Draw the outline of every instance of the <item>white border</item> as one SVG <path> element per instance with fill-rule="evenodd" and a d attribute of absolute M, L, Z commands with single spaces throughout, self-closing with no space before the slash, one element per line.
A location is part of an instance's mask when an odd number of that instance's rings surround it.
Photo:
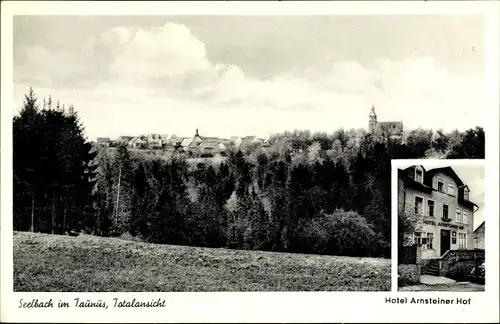
<path fill-rule="evenodd" d="M 347 292 L 287 293 L 127 293 L 123 294 L 103 293 L 12 293 L 12 111 L 11 106 L 13 94 L 12 55 L 12 14 L 35 15 L 160 15 L 310 15 L 419 15 L 438 14 L 442 15 L 477 14 L 485 16 L 486 33 L 485 37 L 486 103 L 485 123 L 487 159 L 485 166 L 487 188 L 485 196 L 487 215 L 498 215 L 498 116 L 499 111 L 498 46 L 498 1 L 395 2 L 195 2 L 37 2 L 2 2 L 1 19 L 2 46 L 1 65 L 2 76 L 1 143 L 1 244 L 1 321 L 100 322 L 110 321 L 139 322 L 161 321 L 166 322 L 260 322 L 367 322 L 376 321 L 399 322 L 417 321 L 436 322 L 498 322 L 498 254 L 498 217 L 488 217 L 488 226 L 486 230 L 486 245 L 489 253 L 486 261 L 487 275 L 486 293 L 423 293 L 413 294 L 398 292 L 351 293 Z M 81 297 L 111 300 L 115 296 L 163 297 L 167 300 L 167 309 L 109 309 L 105 311 L 81 309 L 18 310 L 17 305 L 20 298 L 36 297 L 70 298 L 77 295 Z M 451 298 L 472 296 L 472 306 L 426 305 L 397 305 L 385 304 L 385 297 L 401 297 L 406 296 Z M 397 244 L 393 244 L 393 262 L 397 262 Z M 397 221 L 392 227 L 393 239 L 397 239 Z M 445 164 L 450 165 L 458 162 L 446 159 Z M 393 267 L 392 273 L 397 275 L 397 269 Z M 425 161 L 420 160 L 417 164 L 425 165 Z M 405 160 L 406 165 L 412 161 Z M 392 280 L 398 282 L 394 275 Z"/>
<path fill-rule="evenodd" d="M 257 1 L 170 1 L 166 2 L 146 1 L 122 1 L 118 7 L 115 1 L 97 1 L 93 2 L 81 1 L 61 1 L 56 4 L 51 1 L 27 1 L 19 4 L 14 3 L 4 5 L 9 12 L 15 11 L 16 15 L 45 15 L 49 13 L 53 15 L 178 15 L 327 15 L 331 14 L 340 15 L 427 15 L 431 14 L 448 15 L 463 15 L 486 14 L 489 10 L 494 10 L 497 5 L 487 1 L 464 2 L 460 1 L 371 1 L 338 1 L 334 2 L 316 1 L 293 1 L 287 2 L 271 1 L 267 2 Z"/>
<path fill-rule="evenodd" d="M 499 271 L 498 262 L 499 248 L 498 244 L 499 230 L 499 218 L 491 215 L 498 215 L 498 161 L 488 160 L 473 160 L 459 159 L 455 160 L 431 159 L 395 159 L 391 161 L 392 172 L 391 187 L 392 213 L 392 234 L 391 247 L 393 256 L 391 261 L 393 273 L 397 272 L 398 259 L 397 248 L 397 236 L 398 230 L 397 211 L 398 207 L 397 202 L 398 198 L 397 173 L 398 168 L 404 168 L 415 165 L 421 165 L 425 168 L 430 168 L 452 166 L 483 166 L 485 174 L 485 199 L 484 214 L 487 219 L 487 228 L 485 231 L 485 243 L 487 254 L 485 262 L 486 266 L 486 279 L 485 292 L 488 297 L 488 303 L 491 302 L 493 306 L 498 304 L 498 288 L 499 284 L 498 271 Z M 393 277 L 392 285 L 393 291 L 397 289 L 397 279 Z M 478 293 L 465 293 L 462 295 L 472 296 Z M 494 138 L 489 137 L 490 141 Z M 407 294 L 407 292 L 399 292 Z M 498 137 L 496 140 L 498 144 Z"/>

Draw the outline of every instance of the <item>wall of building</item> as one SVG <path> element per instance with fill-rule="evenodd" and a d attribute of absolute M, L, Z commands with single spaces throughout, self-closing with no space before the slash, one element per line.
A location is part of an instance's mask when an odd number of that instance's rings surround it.
<path fill-rule="evenodd" d="M 481 226 L 477 231 L 474 236 L 475 236 L 475 248 L 484 249 L 485 249 L 485 229 L 484 225 L 481 225 Z"/>
<path fill-rule="evenodd" d="M 435 239 L 434 240 L 433 249 L 422 249 L 421 254 L 422 259 L 427 260 L 438 257 L 440 253 L 439 246 L 436 245 L 437 240 Z M 433 233 L 434 233 L 434 239 L 439 234 L 435 233 L 439 231 L 435 229 L 434 229 L 429 230 Z"/>
<path fill-rule="evenodd" d="M 404 197 L 400 195 L 400 199 L 405 199 L 407 205 L 409 204 L 414 207 L 416 196 L 423 197 L 424 211 L 422 232 L 433 234 L 433 250 L 422 250 L 422 258 L 427 259 L 440 256 L 441 238 L 441 229 L 450 230 L 450 235 L 456 234 L 456 239 L 455 244 L 450 243 L 450 250 L 458 249 L 459 245 L 459 233 L 466 233 L 467 249 L 472 249 L 474 246 L 474 240 L 472 228 L 473 224 L 473 217 L 472 210 L 465 207 L 458 203 L 458 188 L 452 178 L 445 175 L 439 174 L 445 181 L 445 193 L 434 190 L 430 193 L 421 192 L 411 188 L 406 188 Z M 467 223 L 456 222 L 456 211 L 458 207 L 461 210 L 465 209 L 468 210 L 468 218 Z M 452 220 L 445 223 L 442 219 L 443 213 L 443 202 L 449 206 L 449 216 Z M 446 192 L 448 182 L 455 184 L 455 196 L 449 196 Z M 434 201 L 434 216 L 429 216 L 428 203 L 429 199 Z"/>

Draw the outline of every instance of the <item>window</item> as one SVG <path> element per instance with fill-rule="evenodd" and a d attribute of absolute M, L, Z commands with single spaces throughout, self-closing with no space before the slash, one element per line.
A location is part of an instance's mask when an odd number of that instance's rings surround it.
<path fill-rule="evenodd" d="M 415 176 L 415 180 L 418 182 L 423 183 L 423 174 L 422 170 L 418 169 L 416 169 Z"/>
<path fill-rule="evenodd" d="M 418 215 L 422 215 L 424 214 L 423 207 L 423 198 L 421 197 L 415 196 L 415 213 Z"/>
<path fill-rule="evenodd" d="M 422 238 L 421 234 L 423 233 L 420 232 L 415 232 L 414 234 L 414 238 L 413 243 L 416 244 L 421 244 L 422 242 Z"/>
<path fill-rule="evenodd" d="M 443 211 L 442 218 L 445 219 L 449 219 L 449 206 L 445 204 L 443 204 Z"/>
<path fill-rule="evenodd" d="M 455 188 L 453 184 L 451 183 L 449 183 L 448 186 L 448 195 L 456 196 L 455 195 Z"/>
<path fill-rule="evenodd" d="M 438 191 L 440 192 L 444 192 L 444 179 L 440 178 L 438 178 L 437 183 Z"/>
<path fill-rule="evenodd" d="M 463 217 L 462 221 L 464 224 L 468 224 L 468 212 L 467 210 L 463 210 Z"/>
<path fill-rule="evenodd" d="M 423 249 L 426 249 L 427 247 L 428 240 L 427 239 L 427 233 L 420 233 L 421 236 L 420 240 L 420 244 L 421 244 Z"/>
<path fill-rule="evenodd" d="M 469 199 L 469 190 L 466 186 L 466 188 L 464 188 L 464 199 L 468 201 Z"/>
<path fill-rule="evenodd" d="M 416 232 L 415 235 L 415 243 L 420 244 L 422 245 L 422 249 L 433 249 L 433 233 L 424 233 Z"/>
<path fill-rule="evenodd" d="M 462 215 L 460 209 L 457 208 L 456 213 L 456 222 L 462 222 Z"/>
<path fill-rule="evenodd" d="M 465 249 L 467 248 L 466 239 L 466 233 L 459 233 L 458 248 L 461 249 Z"/>
<path fill-rule="evenodd" d="M 422 245 L 422 249 L 433 249 L 433 233 L 427 233 L 415 232 L 414 235 L 414 244 L 420 244 Z"/>
<path fill-rule="evenodd" d="M 434 234 L 432 233 L 427 233 L 427 248 L 431 250 L 433 249 L 434 239 Z"/>
<path fill-rule="evenodd" d="M 432 200 L 428 199 L 427 202 L 428 216 L 434 217 L 435 216 L 434 211 L 435 202 Z"/>
<path fill-rule="evenodd" d="M 454 230 L 452 233 L 452 244 L 456 244 L 457 243 L 456 240 L 457 240 L 456 236 L 456 232 Z"/>

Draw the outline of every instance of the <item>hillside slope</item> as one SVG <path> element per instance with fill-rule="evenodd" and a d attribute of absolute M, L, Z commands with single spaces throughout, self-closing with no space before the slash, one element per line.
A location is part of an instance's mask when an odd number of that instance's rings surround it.
<path fill-rule="evenodd" d="M 140 243 L 111 238 L 105 238 L 83 235 L 76 237 L 18 232 L 14 232 L 13 246 L 14 256 L 14 291 L 75 292 L 148 292 L 192 291 L 386 291 L 390 290 L 390 260 L 386 259 L 342 257 L 218 249 Z"/>

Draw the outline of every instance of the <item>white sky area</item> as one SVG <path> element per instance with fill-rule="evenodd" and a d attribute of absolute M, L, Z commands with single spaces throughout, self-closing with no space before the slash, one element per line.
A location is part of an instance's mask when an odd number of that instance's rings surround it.
<path fill-rule="evenodd" d="M 474 215 L 474 222 L 473 226 L 475 230 L 484 220 L 484 213 L 485 189 L 484 166 L 478 165 L 461 165 L 459 166 L 450 166 L 460 178 L 461 178 L 462 182 L 468 186 L 470 190 L 469 196 L 469 200 L 473 202 L 480 207 Z M 423 166 L 428 171 L 437 168 L 445 167 L 447 165 L 441 165 L 436 167 Z M 409 165 L 399 165 L 398 168 L 403 170 L 411 165 Z"/>
<path fill-rule="evenodd" d="M 483 23 L 480 16 L 290 16 L 286 17 L 176 16 L 113 17 L 97 16 L 15 16 L 14 21 L 14 51 L 15 113 L 22 105 L 24 95 L 31 85 L 40 98 L 49 96 L 67 106 L 73 103 L 80 116 L 89 138 L 155 133 L 191 136 L 198 126 L 201 135 L 222 137 L 251 135 L 266 136 L 272 133 L 296 129 L 331 132 L 339 128 L 367 128 L 371 104 L 375 105 L 379 121 L 403 120 L 405 128 L 464 129 L 484 125 L 484 68 Z"/>

